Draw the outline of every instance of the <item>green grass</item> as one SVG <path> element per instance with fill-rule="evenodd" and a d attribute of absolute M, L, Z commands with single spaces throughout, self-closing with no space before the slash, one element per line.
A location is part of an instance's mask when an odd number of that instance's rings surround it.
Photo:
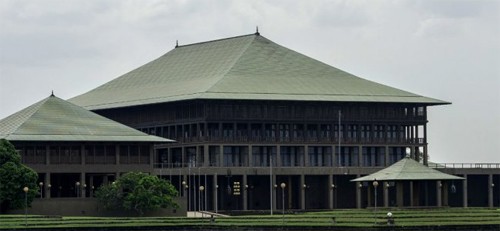
<path fill-rule="evenodd" d="M 121 227 L 144 226 L 197 226 L 206 225 L 229 226 L 339 226 L 360 227 L 385 226 L 387 221 L 386 216 L 388 209 L 380 209 L 375 214 L 372 210 L 362 209 L 352 209 L 348 210 L 336 210 L 320 212 L 308 212 L 297 214 L 285 214 L 283 224 L 283 217 L 280 213 L 273 216 L 267 215 L 252 215 L 225 217 L 216 218 L 216 222 L 213 224 L 206 218 L 168 217 L 68 217 L 46 216 L 29 215 L 27 221 L 28 225 L 27 228 L 90 227 Z M 474 208 L 448 208 L 444 209 L 394 209 L 390 210 L 393 214 L 396 226 L 411 226 L 478 225 L 490 224 L 495 225 L 500 225 L 500 209 Z M 25 216 L 21 215 L 0 215 L 0 229 L 25 229 Z M 335 223 L 332 222 L 332 217 L 335 217 Z"/>

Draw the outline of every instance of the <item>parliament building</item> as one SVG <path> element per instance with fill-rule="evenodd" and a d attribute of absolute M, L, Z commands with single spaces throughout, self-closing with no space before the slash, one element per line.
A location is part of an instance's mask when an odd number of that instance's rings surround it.
<path fill-rule="evenodd" d="M 438 106 L 451 103 L 398 89 L 361 78 L 274 43 L 258 33 L 186 45 L 176 45 L 174 49 L 152 61 L 88 92 L 68 100 L 72 104 L 147 134 L 148 145 L 134 147 L 115 145 L 89 147 L 104 158 L 90 160 L 81 158 L 71 159 L 71 150 L 68 158 L 80 170 L 70 179 L 88 183 L 92 172 L 86 166 L 99 163 L 98 184 L 104 183 L 102 176 L 111 176 L 110 180 L 131 169 L 149 172 L 171 181 L 186 201 L 188 211 L 282 210 L 310 210 L 372 207 L 375 199 L 381 206 L 469 206 L 500 207 L 500 164 L 453 166 L 429 163 L 427 138 L 428 110 L 439 110 Z M 405 195 L 402 205 L 393 200 L 396 188 L 392 182 L 387 182 L 377 189 L 366 183 L 355 183 L 350 180 L 367 175 L 392 165 L 407 156 L 428 166 L 467 179 L 445 184 L 446 195 L 438 203 L 435 197 L 421 197 L 414 201 L 413 195 Z M 423 194 L 436 191 L 441 185 L 423 182 L 416 192 Z M 54 168 L 40 166 L 37 170 L 47 180 Z M 373 190 L 380 190 L 380 198 L 372 198 Z M 87 190 L 79 197 L 92 197 L 91 193 Z M 120 164 L 133 160 L 137 162 L 126 163 L 127 168 L 120 168 Z M 52 189 L 52 198 L 57 197 L 57 190 Z M 401 187 L 409 188 L 414 186 L 409 183 Z M 77 196 L 67 192 L 64 196 Z M 28 158 L 24 156 L 25 163 L 30 163 Z"/>

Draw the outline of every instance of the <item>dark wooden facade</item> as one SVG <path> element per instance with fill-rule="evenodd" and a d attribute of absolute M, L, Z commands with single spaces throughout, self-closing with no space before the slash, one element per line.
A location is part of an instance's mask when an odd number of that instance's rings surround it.
<path fill-rule="evenodd" d="M 315 209 L 361 207 L 368 206 L 369 202 L 362 192 L 363 188 L 355 187 L 349 180 L 389 165 L 410 154 L 415 158 L 425 158 L 427 149 L 426 135 L 427 105 L 416 104 L 309 102 L 235 100 L 192 100 L 186 101 L 95 111 L 102 115 L 147 133 L 176 140 L 177 143 L 156 146 L 154 161 L 155 173 L 168 178 L 190 200 L 190 210 L 208 209 L 234 210 L 261 209 L 280 208 L 280 193 L 273 192 L 274 203 L 268 186 L 285 182 L 291 187 L 285 189 L 288 203 L 284 205 L 287 209 Z M 244 189 L 237 195 L 233 194 L 238 184 Z M 203 193 L 196 189 L 200 186 L 207 188 Z M 346 195 L 346 200 L 337 199 L 341 194 Z M 270 168 L 275 169 L 270 178 Z"/>
<path fill-rule="evenodd" d="M 102 185 L 113 182 L 120 174 L 132 171 L 152 172 L 153 161 L 153 143 L 117 142 L 55 142 L 33 141 L 13 141 L 13 143 L 20 154 L 22 158 L 22 162 L 35 170 L 39 176 L 39 193 L 41 198 L 78 197 L 92 197 L 95 190 Z"/>

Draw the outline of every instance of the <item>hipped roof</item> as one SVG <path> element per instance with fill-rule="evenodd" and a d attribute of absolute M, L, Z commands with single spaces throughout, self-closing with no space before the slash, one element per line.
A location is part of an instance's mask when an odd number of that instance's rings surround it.
<path fill-rule="evenodd" d="M 402 181 L 409 180 L 413 181 L 422 180 L 463 180 L 464 178 L 444 173 L 426 166 L 408 157 L 406 157 L 390 166 L 372 174 L 351 180 L 355 182 L 370 181 Z"/>
<path fill-rule="evenodd" d="M 109 119 L 59 98 L 52 95 L 18 112 L 0 120 L 0 138 L 6 139 L 10 141 L 112 141 L 135 142 L 167 142 L 172 140 L 146 134 L 134 129 Z"/>
<path fill-rule="evenodd" d="M 329 101 L 348 102 L 414 103 L 430 105 L 449 104 L 448 102 L 422 96 L 363 79 L 277 44 L 256 33 L 248 35 L 200 43 L 177 47 L 159 58 L 75 98 L 69 100 L 90 110 L 124 107 L 196 99 L 255 100 Z"/>

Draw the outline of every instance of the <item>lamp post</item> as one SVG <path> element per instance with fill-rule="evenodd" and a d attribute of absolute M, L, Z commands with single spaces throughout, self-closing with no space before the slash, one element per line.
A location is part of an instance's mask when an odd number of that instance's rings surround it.
<path fill-rule="evenodd" d="M 218 213 L 218 190 L 219 186 L 217 185 L 214 187 L 216 188 L 215 191 L 215 213 Z"/>
<path fill-rule="evenodd" d="M 271 217 L 273 214 L 273 188 L 272 165 L 273 165 L 272 162 L 272 155 L 270 155 L 269 163 L 270 169 L 270 176 L 269 174 L 270 180 L 270 211 Z"/>
<path fill-rule="evenodd" d="M 24 187 L 23 190 L 25 194 L 25 226 L 27 226 L 27 203 L 28 205 L 27 200 L 27 194 L 29 190 L 29 188 L 28 187 Z"/>
<path fill-rule="evenodd" d="M 286 186 L 286 184 L 285 183 L 281 183 L 280 186 L 282 190 L 282 215 L 283 225 L 284 223 L 284 208 L 285 210 L 284 201 L 285 201 L 284 198 L 284 190 Z"/>
<path fill-rule="evenodd" d="M 186 182 L 187 181 L 182 181 L 182 186 L 184 190 L 184 196 L 186 196 L 186 191 L 188 187 L 188 186 Z M 189 211 L 190 207 L 189 202 L 190 199 L 188 195 L 187 211 Z"/>
<path fill-rule="evenodd" d="M 375 218 L 376 220 L 377 204 L 377 187 L 379 184 L 375 178 L 373 182 L 374 183 L 372 183 L 374 187 L 374 203 L 375 211 L 374 209 L 375 214 Z"/>
<path fill-rule="evenodd" d="M 51 189 L 52 185 L 49 183 L 47 186 L 48 190 L 48 194 L 49 192 L 48 197 L 52 196 L 51 195 Z M 46 196 L 47 198 L 47 195 Z"/>
<path fill-rule="evenodd" d="M 201 197 L 203 197 L 203 193 L 205 188 L 204 187 L 203 185 L 199 187 Z M 201 198 L 199 198 L 200 202 L 201 206 L 200 207 L 200 211 L 201 211 L 204 209 L 202 208 L 207 206 L 202 203 L 201 202 L 202 201 Z"/>
<path fill-rule="evenodd" d="M 43 187 L 44 183 L 43 182 L 39 182 L 40 192 L 40 197 L 42 200 L 43 196 Z"/>
<path fill-rule="evenodd" d="M 80 193 L 80 182 L 78 181 L 75 183 L 76 197 L 79 197 Z"/>

